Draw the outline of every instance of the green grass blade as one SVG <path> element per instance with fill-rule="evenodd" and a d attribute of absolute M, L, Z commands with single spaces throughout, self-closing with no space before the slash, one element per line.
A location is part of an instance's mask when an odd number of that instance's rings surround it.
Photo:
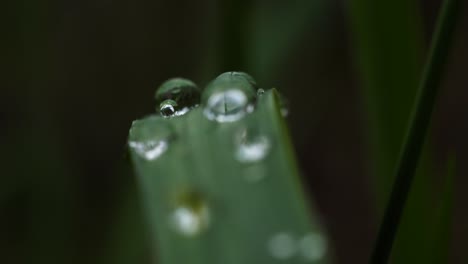
<path fill-rule="evenodd" d="M 371 0 L 352 0 L 350 4 L 350 16 L 359 67 L 369 123 L 370 151 L 373 158 L 370 165 L 376 200 L 376 207 L 379 217 L 383 210 L 392 186 L 392 174 L 398 158 L 400 144 L 403 140 L 405 128 L 411 112 L 411 105 L 415 97 L 420 71 L 420 65 L 422 41 L 420 25 L 421 21 L 415 1 L 398 0 L 394 1 L 378 2 Z M 431 233 L 431 228 L 425 219 L 429 216 L 431 209 L 426 204 L 427 199 L 431 196 L 431 182 L 427 180 L 432 176 L 431 161 L 431 147 L 429 143 L 422 157 L 415 181 L 414 188 L 408 200 L 405 213 L 398 233 L 393 256 L 395 263 L 417 261 L 420 255 L 428 250 L 425 237 Z"/>
<path fill-rule="evenodd" d="M 426 136 L 435 102 L 440 81 L 449 49 L 450 43 L 456 20 L 458 7 L 458 0 L 446 0 L 443 4 L 435 32 L 428 60 L 422 76 L 419 92 L 402 151 L 397 167 L 394 186 L 392 192 L 377 239 L 376 244 L 371 259 L 371 263 L 387 263 L 396 233 L 405 204 L 422 150 L 424 142 Z"/>
<path fill-rule="evenodd" d="M 255 110 L 238 121 L 222 123 L 209 120 L 204 116 L 203 105 L 182 116 L 166 119 L 153 115 L 139 121 L 142 128 L 155 126 L 154 133 L 165 133 L 170 126 L 173 133 L 168 139 L 167 150 L 154 161 L 148 161 L 132 150 L 132 159 L 139 178 L 146 211 L 150 223 L 152 240 L 157 247 L 157 254 L 162 264 L 190 263 L 195 264 L 224 263 L 228 264 L 301 263 L 308 261 L 315 263 L 328 263 L 330 252 L 327 242 L 327 237 L 315 210 L 306 204 L 299 180 L 299 175 L 287 129 L 281 115 L 276 90 L 270 90 L 257 98 Z M 237 140 L 247 133 L 257 135 L 268 141 L 268 150 L 265 157 L 255 162 L 241 162 L 236 156 Z"/>

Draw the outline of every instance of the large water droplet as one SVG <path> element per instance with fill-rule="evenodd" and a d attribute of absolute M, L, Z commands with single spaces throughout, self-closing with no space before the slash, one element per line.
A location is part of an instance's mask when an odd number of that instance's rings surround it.
<path fill-rule="evenodd" d="M 187 79 L 179 78 L 174 78 L 168 80 L 161 85 L 157 90 L 155 96 L 156 102 L 159 107 L 158 111 L 165 117 L 180 116 L 188 112 L 192 108 L 196 107 L 200 101 L 200 92 L 197 86 L 191 81 Z"/>
<path fill-rule="evenodd" d="M 193 193 L 188 193 L 182 197 L 175 207 L 170 216 L 170 224 L 176 231 L 182 235 L 187 236 L 194 236 L 200 233 L 208 228 L 210 221 L 210 212 L 208 207 L 206 201 L 202 199 L 200 195 Z"/>
<path fill-rule="evenodd" d="M 322 235 L 315 233 L 310 233 L 305 236 L 299 241 L 298 245 L 300 253 L 304 259 L 312 261 L 316 261 L 321 259 L 325 256 L 327 249 L 327 244 L 326 240 Z"/>
<path fill-rule="evenodd" d="M 220 122 L 233 122 L 240 119 L 253 110 L 253 102 L 255 99 L 254 85 L 250 82 L 254 80 L 248 77 L 247 73 L 229 72 L 220 75 L 208 85 L 202 96 L 202 101 L 204 105 L 204 114 L 208 119 Z"/>
<path fill-rule="evenodd" d="M 233 122 L 238 120 L 242 118 L 247 112 L 247 108 L 248 100 L 245 94 L 241 90 L 233 89 L 225 91 L 212 94 L 208 100 L 204 110 L 204 113 L 207 118 L 211 120 L 215 120 L 219 122 Z"/>
<path fill-rule="evenodd" d="M 170 141 L 174 136 L 172 127 L 161 118 L 152 116 L 141 120 L 134 121 L 130 130 L 129 133 L 128 145 L 136 154 L 145 159 L 150 161 L 158 158 L 167 151 Z"/>
<path fill-rule="evenodd" d="M 263 159 L 267 156 L 270 151 L 271 147 L 270 140 L 266 136 L 252 132 L 248 132 L 247 130 L 243 130 L 240 137 L 237 140 L 237 146 L 235 154 L 235 158 L 240 162 L 245 163 L 252 163 L 257 162 Z"/>
<path fill-rule="evenodd" d="M 270 253 L 273 257 L 278 259 L 283 260 L 293 257 L 296 253 L 297 248 L 296 246 L 296 242 L 292 236 L 288 233 L 279 233 L 275 235 L 268 241 L 268 242 L 267 246 Z"/>
<path fill-rule="evenodd" d="M 233 71 L 229 72 L 226 72 L 221 74 L 216 78 L 219 79 L 228 79 L 237 78 L 241 78 L 247 81 L 252 87 L 256 87 L 257 85 L 255 79 L 250 75 L 244 72 L 240 72 Z"/>

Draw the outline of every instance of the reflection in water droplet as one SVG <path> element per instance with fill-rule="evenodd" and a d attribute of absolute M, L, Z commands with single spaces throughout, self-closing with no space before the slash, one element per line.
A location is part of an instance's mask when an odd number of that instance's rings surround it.
<path fill-rule="evenodd" d="M 246 115 L 249 102 L 247 97 L 245 93 L 241 90 L 237 89 L 231 89 L 220 92 L 214 93 L 209 97 L 206 105 L 204 111 L 205 116 L 210 120 L 214 120 L 220 122 L 232 122 L 236 121 L 240 119 Z"/>
<path fill-rule="evenodd" d="M 207 86 L 202 95 L 202 102 L 204 106 L 204 114 L 208 119 L 220 122 L 233 122 L 239 120 L 247 114 L 253 111 L 253 102 L 255 101 L 254 80 L 248 74 L 239 72 L 228 72 L 220 75 Z"/>
<path fill-rule="evenodd" d="M 186 114 L 191 109 L 195 107 L 199 104 L 200 100 L 200 92 L 196 85 L 191 81 L 186 79 L 180 78 L 174 78 L 168 80 L 161 85 L 157 90 L 155 96 L 156 102 L 159 106 L 158 110 L 162 115 L 166 117 L 179 116 Z"/>
<path fill-rule="evenodd" d="M 260 88 L 257 90 L 257 95 L 258 97 L 264 95 L 265 91 L 264 89 Z"/>
<path fill-rule="evenodd" d="M 275 235 L 269 240 L 267 247 L 268 246 L 269 253 L 275 258 L 280 259 L 282 260 L 290 258 L 294 256 L 297 250 L 295 241 L 291 235 L 287 233 L 279 233 Z"/>
<path fill-rule="evenodd" d="M 163 118 L 156 116 L 152 116 L 141 120 L 137 120 L 132 123 L 132 126 L 129 132 L 128 146 L 139 156 L 147 160 L 151 161 L 156 159 L 166 152 L 169 146 L 169 142 L 173 139 L 174 135 L 172 127 Z"/>
<path fill-rule="evenodd" d="M 316 261 L 321 259 L 325 256 L 327 249 L 327 243 L 325 239 L 322 235 L 314 233 L 312 233 L 305 236 L 300 240 L 298 245 L 300 254 L 301 254 L 303 258 L 312 261 Z"/>
<path fill-rule="evenodd" d="M 240 162 L 246 163 L 250 163 L 257 162 L 265 158 L 268 154 L 270 150 L 271 146 L 269 139 L 265 136 L 259 135 L 250 135 L 249 133 L 245 132 L 241 138 L 240 143 L 237 148 L 235 155 L 236 159 Z"/>
<path fill-rule="evenodd" d="M 139 155 L 147 160 L 154 160 L 156 159 L 167 150 L 168 146 L 168 142 L 166 141 L 153 141 L 148 141 L 142 142 L 130 141 L 128 142 L 129 146 Z"/>
<path fill-rule="evenodd" d="M 176 231 L 185 236 L 194 236 L 207 229 L 209 225 L 210 221 L 210 214 L 209 209 L 206 203 L 197 195 L 193 193 L 190 193 L 186 196 L 184 196 L 182 201 L 177 205 L 173 211 L 170 216 L 170 222 L 172 226 Z"/>
<path fill-rule="evenodd" d="M 176 112 L 176 109 L 178 106 L 176 101 L 169 99 L 167 99 L 160 104 L 160 111 L 161 115 L 165 117 L 169 117 L 173 116 Z"/>

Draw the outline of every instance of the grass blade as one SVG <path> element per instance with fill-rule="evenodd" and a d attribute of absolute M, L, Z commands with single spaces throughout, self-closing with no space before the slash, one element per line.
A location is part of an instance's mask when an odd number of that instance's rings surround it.
<path fill-rule="evenodd" d="M 257 98 L 255 110 L 238 121 L 221 123 L 206 119 L 203 110 L 203 105 L 192 110 L 186 115 L 165 119 L 158 116 L 151 116 L 139 121 L 142 129 L 152 126 L 154 122 L 159 124 L 154 131 L 162 134 L 166 125 L 173 128 L 166 152 L 153 161 L 149 161 L 141 157 L 135 150 L 131 151 L 132 159 L 138 174 L 147 215 L 149 220 L 153 242 L 157 246 L 160 263 L 166 264 L 189 263 L 195 264 L 220 263 L 234 264 L 243 263 L 301 263 L 305 260 L 311 260 L 315 263 L 329 263 L 327 238 L 316 212 L 307 205 L 299 181 L 299 175 L 285 123 L 281 115 L 276 90 L 270 90 Z M 264 158 L 255 162 L 244 162 L 236 156 L 239 144 L 235 141 L 246 133 L 258 135 L 269 142 L 268 153 Z"/>
<path fill-rule="evenodd" d="M 450 45 L 451 36 L 455 26 L 456 15 L 458 0 L 445 0 L 440 14 L 427 63 L 422 76 L 419 92 L 402 151 L 397 167 L 394 186 L 390 198 L 371 258 L 371 263 L 387 263 L 407 197 L 411 186 L 412 181 L 423 146 L 427 132 L 435 102 L 440 81 Z"/>

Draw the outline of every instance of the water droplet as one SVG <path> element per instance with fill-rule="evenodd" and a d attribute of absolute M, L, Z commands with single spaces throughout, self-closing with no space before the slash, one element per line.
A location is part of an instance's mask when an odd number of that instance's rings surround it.
<path fill-rule="evenodd" d="M 172 127 L 161 118 L 152 116 L 141 120 L 134 121 L 130 130 L 129 135 L 128 145 L 136 154 L 145 159 L 150 161 L 158 158 L 168 150 L 170 140 L 174 137 Z"/>
<path fill-rule="evenodd" d="M 200 92 L 197 86 L 191 81 L 187 79 L 179 78 L 174 78 L 168 80 L 161 85 L 157 90 L 155 96 L 156 102 L 159 106 L 158 110 L 164 117 L 180 116 L 187 113 L 191 109 L 199 105 L 200 99 Z"/>
<path fill-rule="evenodd" d="M 265 91 L 264 89 L 260 88 L 257 90 L 257 97 L 259 97 L 263 95 L 264 95 Z"/>
<path fill-rule="evenodd" d="M 182 235 L 187 236 L 194 236 L 200 233 L 208 228 L 210 221 L 210 214 L 209 209 L 205 201 L 201 197 L 201 196 L 195 193 L 188 193 L 180 200 L 172 212 L 170 216 L 170 223 L 175 230 Z"/>
<path fill-rule="evenodd" d="M 268 154 L 270 152 L 271 146 L 270 140 L 265 136 L 245 130 L 243 130 L 240 136 L 237 140 L 237 146 L 235 154 L 235 158 L 240 162 L 245 163 L 252 163 L 257 162 L 265 158 Z"/>
<path fill-rule="evenodd" d="M 299 251 L 303 258 L 310 261 L 316 261 L 321 259 L 325 256 L 327 249 L 327 243 L 325 239 L 322 235 L 314 233 L 312 233 L 303 237 L 298 243 Z"/>
<path fill-rule="evenodd" d="M 290 234 L 286 233 L 278 233 L 271 238 L 268 243 L 268 250 L 273 257 L 278 259 L 283 260 L 293 257 L 296 253 L 297 247 L 296 248 L 296 243 L 294 239 Z"/>
<path fill-rule="evenodd" d="M 280 110 L 281 114 L 283 117 L 287 117 L 289 114 L 289 103 L 287 99 L 284 96 L 280 95 L 279 100 L 280 98 L 280 103 L 279 101 L 280 106 Z"/>
<path fill-rule="evenodd" d="M 149 140 L 149 141 L 142 142 L 130 141 L 129 144 L 130 147 L 135 150 L 136 153 L 148 160 L 153 160 L 157 158 L 168 149 L 168 142 L 166 141 L 153 141 Z"/>
<path fill-rule="evenodd" d="M 204 114 L 208 119 L 220 122 L 233 122 L 239 120 L 247 114 L 253 111 L 253 102 L 255 98 L 254 86 L 253 85 L 246 76 L 249 76 L 244 73 L 229 72 L 220 75 L 208 85 L 202 96 L 202 101 L 205 107 L 204 110 Z"/>
<path fill-rule="evenodd" d="M 255 79 L 250 75 L 244 72 L 237 72 L 234 71 L 230 72 L 224 73 L 225 75 L 230 74 L 235 77 L 238 77 L 243 78 L 249 82 L 253 87 L 256 87 L 257 85 Z M 220 76 L 224 75 L 223 74 L 221 75 Z"/>

